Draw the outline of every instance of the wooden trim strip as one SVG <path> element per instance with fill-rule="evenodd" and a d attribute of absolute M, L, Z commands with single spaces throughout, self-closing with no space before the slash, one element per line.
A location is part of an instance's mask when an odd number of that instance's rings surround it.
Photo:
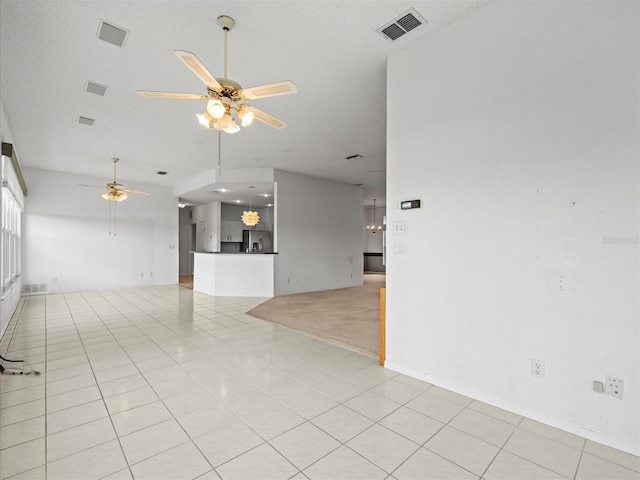
<path fill-rule="evenodd" d="M 386 359 L 386 288 L 380 288 L 380 333 L 379 356 L 379 365 L 383 367 Z"/>
<path fill-rule="evenodd" d="M 20 166 L 15 150 L 12 144 L 8 143 L 2 142 L 1 147 L 1 151 L 2 155 L 11 158 L 13 166 L 21 188 L 24 195 L 27 196 L 27 187 Z"/>

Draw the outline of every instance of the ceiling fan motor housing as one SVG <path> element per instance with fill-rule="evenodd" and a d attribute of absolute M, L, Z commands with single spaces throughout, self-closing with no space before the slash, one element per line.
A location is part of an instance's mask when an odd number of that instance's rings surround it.
<path fill-rule="evenodd" d="M 240 94 L 242 88 L 239 83 L 229 79 L 223 78 L 217 78 L 218 81 L 222 87 L 222 91 L 214 90 L 209 87 L 207 89 L 208 93 L 211 98 L 218 98 L 225 97 L 230 99 L 234 101 L 238 101 L 243 98 Z"/>

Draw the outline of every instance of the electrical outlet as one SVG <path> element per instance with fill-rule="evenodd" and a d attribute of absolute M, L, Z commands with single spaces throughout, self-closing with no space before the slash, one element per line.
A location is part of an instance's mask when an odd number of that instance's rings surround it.
<path fill-rule="evenodd" d="M 605 391 L 606 395 L 608 395 L 618 399 L 622 399 L 623 395 L 623 386 L 624 382 L 622 379 L 607 375 L 606 378 Z"/>
<path fill-rule="evenodd" d="M 544 361 L 536 359 L 532 359 L 531 362 L 531 374 L 532 376 L 540 378 L 544 378 L 545 374 L 545 365 Z"/>

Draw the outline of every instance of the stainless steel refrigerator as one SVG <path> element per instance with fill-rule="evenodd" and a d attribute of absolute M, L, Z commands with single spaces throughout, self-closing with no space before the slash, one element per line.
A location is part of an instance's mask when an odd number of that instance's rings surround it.
<path fill-rule="evenodd" d="M 242 251 L 248 253 L 272 253 L 273 251 L 272 232 L 255 230 L 243 230 L 243 236 Z"/>

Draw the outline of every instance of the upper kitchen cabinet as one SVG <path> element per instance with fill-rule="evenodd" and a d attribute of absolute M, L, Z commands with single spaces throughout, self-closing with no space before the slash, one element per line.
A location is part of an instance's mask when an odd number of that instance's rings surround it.
<path fill-rule="evenodd" d="M 221 220 L 221 242 L 243 242 L 243 229 L 244 225 L 239 221 Z"/>

